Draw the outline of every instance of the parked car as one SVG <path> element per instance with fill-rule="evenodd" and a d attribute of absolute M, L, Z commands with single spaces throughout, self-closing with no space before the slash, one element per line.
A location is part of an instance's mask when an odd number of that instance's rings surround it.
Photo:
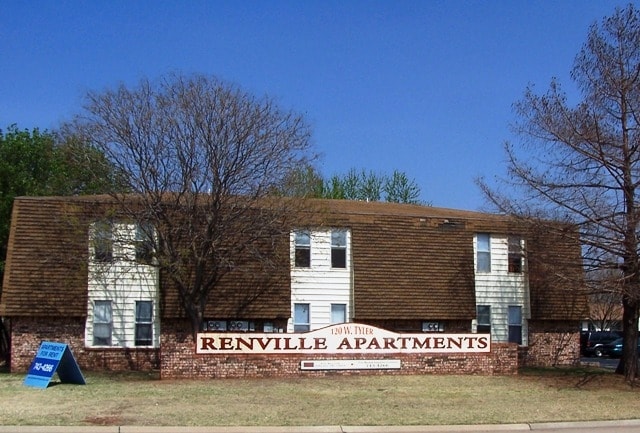
<path fill-rule="evenodd" d="M 608 344 L 622 337 L 622 333 L 618 331 L 583 331 L 581 334 L 581 352 L 583 356 L 591 357 L 592 356 L 599 357 L 603 356 L 603 345 Z"/>
<path fill-rule="evenodd" d="M 612 358 L 617 358 L 621 357 L 622 353 L 623 345 L 623 338 L 619 338 L 609 343 L 602 346 L 602 350 L 603 354 Z M 638 352 L 640 355 L 640 337 L 638 340 L 637 347 Z"/>

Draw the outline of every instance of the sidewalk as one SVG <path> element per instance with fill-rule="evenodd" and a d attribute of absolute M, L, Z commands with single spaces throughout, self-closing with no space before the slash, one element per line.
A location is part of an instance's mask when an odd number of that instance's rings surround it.
<path fill-rule="evenodd" d="M 599 431 L 606 432 L 612 429 L 620 429 L 626 432 L 633 431 L 640 431 L 640 419 L 634 420 L 612 421 L 543 423 L 523 424 L 489 425 L 426 426 L 289 426 L 281 427 L 275 426 L 255 427 L 233 426 L 227 427 L 177 426 L 173 427 L 165 426 L 0 426 L 0 433 L 445 433 L 484 432 L 554 431 L 561 430 Z"/>

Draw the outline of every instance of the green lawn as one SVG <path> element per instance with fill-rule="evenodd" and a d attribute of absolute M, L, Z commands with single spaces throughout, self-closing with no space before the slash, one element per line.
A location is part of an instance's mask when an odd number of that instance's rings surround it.
<path fill-rule="evenodd" d="M 340 376 L 292 379 L 159 380 L 147 374 L 111 374 L 85 373 L 87 385 L 77 385 L 54 383 L 44 390 L 23 386 L 24 375 L 0 373 L 0 424 L 5 425 L 183 425 L 216 426 L 261 425 L 414 425 L 515 423 L 627 419 L 640 418 L 640 390 L 624 383 L 621 377 L 596 369 L 527 371 L 517 376 Z"/>

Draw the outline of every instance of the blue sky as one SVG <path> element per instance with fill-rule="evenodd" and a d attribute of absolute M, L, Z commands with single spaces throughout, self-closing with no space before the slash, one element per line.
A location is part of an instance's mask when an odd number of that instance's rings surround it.
<path fill-rule="evenodd" d="M 314 147 L 322 156 L 318 166 L 324 175 L 343 174 L 352 168 L 390 174 L 396 168 L 415 180 L 422 190 L 421 199 L 435 206 L 474 210 L 483 208 L 485 202 L 473 180 L 480 175 L 490 179 L 504 172 L 503 142 L 516 140 L 508 126 L 515 120 L 511 105 L 521 97 L 528 83 L 543 92 L 555 76 L 570 93 L 573 87 L 569 74 L 574 58 L 585 41 L 590 24 L 612 14 L 616 6 L 624 7 L 629 1 L 499 1 L 351 1 L 347 0 L 243 1 L 129 1 L 2 0 L 0 16 L 0 129 L 15 123 L 21 128 L 53 129 L 79 111 L 84 93 L 113 87 L 121 82 L 135 84 L 142 77 L 154 79 L 171 72 L 213 74 L 258 96 L 269 95 L 284 108 L 304 113 L 312 127 Z"/>

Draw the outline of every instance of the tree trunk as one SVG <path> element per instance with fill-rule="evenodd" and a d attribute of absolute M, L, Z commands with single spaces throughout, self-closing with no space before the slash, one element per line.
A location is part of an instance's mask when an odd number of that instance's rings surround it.
<path fill-rule="evenodd" d="M 624 374 L 626 381 L 630 383 L 636 379 L 638 374 L 638 343 L 639 303 L 635 300 L 626 295 L 623 298 L 623 328 L 624 332 L 623 341 L 623 349 L 621 359 L 616 371 L 619 374 Z"/>
<path fill-rule="evenodd" d="M 199 309 L 195 308 L 187 308 L 188 315 L 190 319 L 192 331 L 192 335 L 195 343 L 198 332 L 200 333 L 203 320 L 203 314 Z"/>

